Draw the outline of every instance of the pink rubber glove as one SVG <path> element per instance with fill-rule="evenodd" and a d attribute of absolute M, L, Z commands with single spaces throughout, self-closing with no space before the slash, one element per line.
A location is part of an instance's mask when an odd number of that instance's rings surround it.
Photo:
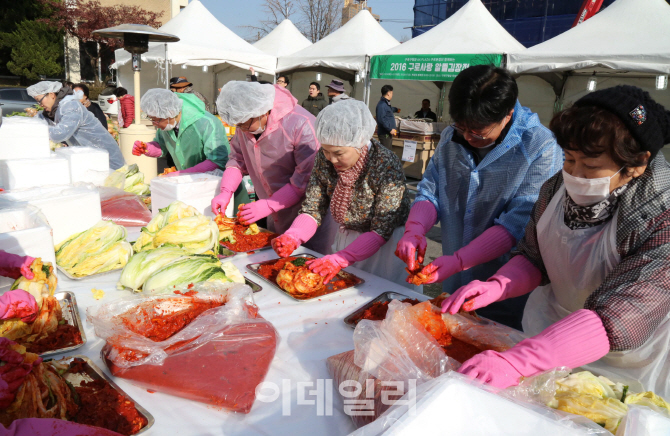
<path fill-rule="evenodd" d="M 591 310 L 581 309 L 569 315 L 546 329 L 541 333 L 520 343 L 505 352 L 485 351 L 464 362 L 458 372 L 502 389 L 518 384 L 520 377 L 529 377 L 554 368 L 564 366 L 575 368 L 595 361 L 606 355 L 610 349 L 608 336 L 599 316 Z"/>
<path fill-rule="evenodd" d="M 172 176 L 175 174 L 181 174 L 198 173 L 202 173 L 215 170 L 220 167 L 215 163 L 210 160 L 205 160 L 205 161 L 186 169 L 179 171 L 167 174 L 168 177 Z"/>
<path fill-rule="evenodd" d="M 276 253 L 281 257 L 288 257 L 302 244 L 310 239 L 316 232 L 318 225 L 315 219 L 311 216 L 307 214 L 300 214 L 293 222 L 290 228 L 282 235 L 272 241 L 272 246 Z"/>
<path fill-rule="evenodd" d="M 3 320 L 15 318 L 19 318 L 25 322 L 30 322 L 34 321 L 38 314 L 39 308 L 34 297 L 26 291 L 19 289 L 11 291 L 8 291 L 0 296 L 0 319 Z"/>
<path fill-rule="evenodd" d="M 156 141 L 146 142 L 146 150 L 143 149 L 142 145 L 142 141 L 134 141 L 132 153 L 137 156 L 144 155 L 157 158 L 162 156 L 162 151 L 159 144 Z"/>
<path fill-rule="evenodd" d="M 345 249 L 333 254 L 307 262 L 305 263 L 311 271 L 324 277 L 324 283 L 327 284 L 340 270 L 349 266 L 356 262 L 364 260 L 372 256 L 386 243 L 385 239 L 375 232 L 371 231 L 360 235 L 350 244 Z"/>
<path fill-rule="evenodd" d="M 29 280 L 33 280 L 34 275 L 30 268 L 30 266 L 35 259 L 35 258 L 28 256 L 21 256 L 0 250 L 0 275 L 14 279 L 18 279 L 22 276 Z"/>
<path fill-rule="evenodd" d="M 26 418 L 13 421 L 11 425 L 0 434 L 3 436 L 120 436 L 120 434 L 110 430 L 62 420 L 49 418 Z M 1 425 L 0 429 L 4 429 Z"/>
<path fill-rule="evenodd" d="M 211 203 L 212 211 L 216 216 L 220 213 L 224 214 L 227 207 L 233 194 L 241 182 L 243 177 L 242 173 L 238 168 L 230 167 L 225 170 L 222 179 L 220 190 L 221 193 L 214 198 Z"/>
<path fill-rule="evenodd" d="M 416 271 L 419 264 L 423 264 L 427 244 L 425 234 L 430 230 L 437 220 L 437 212 L 433 204 L 428 201 L 421 201 L 414 204 L 411 209 L 405 228 L 404 235 L 398 243 L 395 255 L 407 264 L 410 271 Z"/>
<path fill-rule="evenodd" d="M 430 283 L 441 282 L 453 275 L 460 272 L 495 259 L 509 252 L 516 243 L 516 239 L 510 234 L 504 226 L 496 225 L 486 230 L 469 244 L 458 250 L 452 255 L 442 256 L 423 268 L 419 273 L 429 278 L 421 280 L 424 283 Z M 411 277 L 408 277 L 408 282 L 411 283 Z"/>
<path fill-rule="evenodd" d="M 442 313 L 448 312 L 455 315 L 462 307 L 466 311 L 472 311 L 490 304 L 494 302 L 524 295 L 534 290 L 541 282 L 541 272 L 529 261 L 522 255 L 517 255 L 498 270 L 494 276 L 483 282 L 476 280 L 460 288 L 442 303 Z"/>
<path fill-rule="evenodd" d="M 298 203 L 302 196 L 299 190 L 289 183 L 288 183 L 274 193 L 267 200 L 258 200 L 254 202 L 243 205 L 237 215 L 242 224 L 248 225 L 279 211 L 292 206 Z"/>

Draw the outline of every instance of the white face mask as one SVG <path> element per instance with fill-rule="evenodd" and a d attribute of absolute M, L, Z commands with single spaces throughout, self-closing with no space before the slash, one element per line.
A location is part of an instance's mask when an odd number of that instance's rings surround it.
<path fill-rule="evenodd" d="M 259 117 L 259 128 L 256 130 L 252 132 L 249 132 L 253 135 L 257 135 L 261 134 L 265 131 L 265 127 L 262 127 L 261 120 L 262 117 Z"/>
<path fill-rule="evenodd" d="M 610 177 L 595 178 L 591 179 L 575 177 L 571 175 L 564 170 L 562 172 L 565 186 L 568 194 L 575 203 L 581 206 L 589 206 L 605 200 L 610 194 L 610 181 L 615 176 L 623 169 L 623 167 L 616 173 Z"/>
<path fill-rule="evenodd" d="M 175 124 L 169 123 L 163 129 L 163 131 L 172 131 L 176 127 L 176 123 Z M 175 121 L 176 122 L 176 118 Z"/>

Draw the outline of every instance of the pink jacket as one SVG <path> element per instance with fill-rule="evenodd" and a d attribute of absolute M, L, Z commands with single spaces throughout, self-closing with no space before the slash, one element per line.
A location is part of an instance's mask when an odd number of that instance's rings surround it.
<path fill-rule="evenodd" d="M 122 114 L 123 124 L 122 128 L 127 128 L 133 123 L 134 119 L 134 107 L 135 103 L 134 100 L 134 96 L 127 94 L 119 98 L 120 110 Z"/>
<path fill-rule="evenodd" d="M 314 126 L 315 117 L 299 105 L 296 99 L 285 88 L 275 85 L 276 93 L 274 104 L 269 117 L 267 127 L 257 142 L 253 134 L 237 129 L 230 143 L 231 152 L 226 167 L 238 168 L 244 174 L 249 174 L 259 199 L 266 199 L 288 183 L 292 184 L 303 197 L 320 146 L 316 139 Z M 268 216 L 268 228 L 277 233 L 284 233 L 298 214 L 303 199 L 297 204 Z"/>

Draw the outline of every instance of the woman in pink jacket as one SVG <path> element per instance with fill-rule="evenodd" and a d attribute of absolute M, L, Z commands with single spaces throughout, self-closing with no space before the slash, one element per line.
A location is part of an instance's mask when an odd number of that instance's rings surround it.
<path fill-rule="evenodd" d="M 223 87 L 217 101 L 218 112 L 224 122 L 237 127 L 235 135 L 230 143 L 231 153 L 222 179 L 221 193 L 212 200 L 212 209 L 215 214 L 224 211 L 244 175 L 249 175 L 260 200 L 244 205 L 239 214 L 241 221 L 251 224 L 267 216 L 268 229 L 276 233 L 284 233 L 298 214 L 319 148 L 314 129 L 315 117 L 301 107 L 289 91 L 281 87 L 253 82 L 231 81 Z M 333 243 L 325 235 L 328 230 L 324 229 L 309 242 L 308 247 L 323 254 L 329 254 L 328 246 Z"/>

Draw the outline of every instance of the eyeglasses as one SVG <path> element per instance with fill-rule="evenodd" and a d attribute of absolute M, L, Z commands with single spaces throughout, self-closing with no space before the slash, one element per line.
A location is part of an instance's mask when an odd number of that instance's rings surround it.
<path fill-rule="evenodd" d="M 252 118 L 247 121 L 247 122 L 236 124 L 236 126 L 235 127 L 242 130 L 247 131 L 250 129 L 251 125 L 254 121 L 257 118 Z"/>
<path fill-rule="evenodd" d="M 277 82 L 278 84 L 282 84 L 287 83 L 283 80 L 278 80 Z"/>
<path fill-rule="evenodd" d="M 449 125 L 457 132 L 463 136 L 467 133 L 475 139 L 479 140 L 483 140 L 487 139 L 488 135 L 500 124 L 495 125 L 485 133 L 483 135 L 457 126 L 455 122 L 453 122 Z M 505 121 L 503 118 L 503 122 Z"/>
<path fill-rule="evenodd" d="M 44 94 L 42 98 L 37 101 L 37 104 L 41 106 L 42 102 L 48 95 L 48 93 L 46 94 Z"/>

